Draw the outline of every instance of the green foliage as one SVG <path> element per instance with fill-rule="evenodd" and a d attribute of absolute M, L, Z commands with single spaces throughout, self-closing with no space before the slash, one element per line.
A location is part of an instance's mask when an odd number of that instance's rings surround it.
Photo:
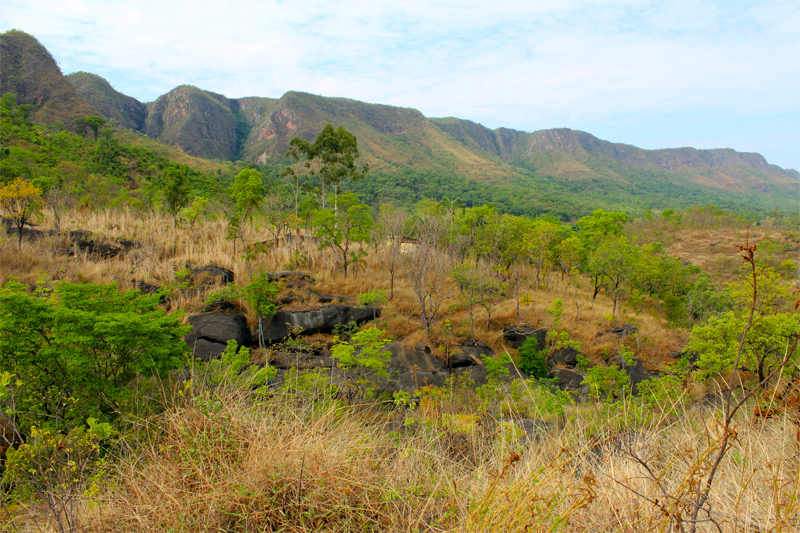
<path fill-rule="evenodd" d="M 256 207 L 263 197 L 265 193 L 262 176 L 257 170 L 251 169 L 244 169 L 238 173 L 230 189 L 230 195 L 236 206 L 236 214 L 240 217 L 246 217 L 252 215 L 252 210 Z"/>
<path fill-rule="evenodd" d="M 100 129 L 108 122 L 105 118 L 98 116 L 87 116 L 75 120 L 77 130 L 84 135 L 87 128 L 93 132 L 95 141 L 97 140 Z"/>
<path fill-rule="evenodd" d="M 792 290 L 772 268 L 766 267 L 755 270 L 753 274 L 745 273 L 738 283 L 729 284 L 728 289 L 733 305 L 732 309 L 710 317 L 707 322 L 693 326 L 685 351 L 698 354 L 697 365 L 701 380 L 731 370 L 739 352 L 740 342 L 742 351 L 740 366 L 755 371 L 760 382 L 781 362 L 794 336 L 800 334 L 800 318 L 793 307 Z M 751 306 L 753 307 L 753 321 L 744 338 L 742 336 L 746 327 Z M 757 277 L 757 287 L 753 287 L 753 276 Z"/>
<path fill-rule="evenodd" d="M 546 377 L 548 369 L 546 363 L 546 349 L 544 354 L 539 351 L 538 340 L 534 337 L 528 337 L 520 348 L 518 352 L 521 361 L 519 367 L 524 372 L 530 376 L 538 379 Z"/>
<path fill-rule="evenodd" d="M 311 169 L 311 174 L 316 176 L 320 181 L 323 210 L 325 208 L 326 196 L 325 185 L 332 185 L 337 197 L 340 184 L 346 181 L 357 181 L 364 177 L 368 169 L 368 165 L 359 168 L 354 162 L 359 156 L 356 137 L 341 127 L 334 130 L 332 124 L 326 124 L 320 132 L 313 144 L 295 137 L 290 142 L 290 148 L 287 155 L 296 161 L 305 161 L 305 167 Z M 295 191 L 299 188 L 299 177 L 293 169 L 286 173 L 295 179 Z"/>
<path fill-rule="evenodd" d="M 191 188 L 188 176 L 188 166 L 182 165 L 179 167 L 173 167 L 168 169 L 165 177 L 166 185 L 164 192 L 167 210 L 174 218 L 177 223 L 178 213 L 188 205 L 190 196 Z"/>
<path fill-rule="evenodd" d="M 352 335 L 349 341 L 341 341 L 337 335 L 333 339 L 334 344 L 331 350 L 331 357 L 338 360 L 339 364 L 342 368 L 351 368 L 361 373 L 372 374 L 383 377 L 388 377 L 389 373 L 387 367 L 392 353 L 384 347 L 390 343 L 391 339 L 384 337 L 385 333 L 377 328 L 370 327 Z"/>
<path fill-rule="evenodd" d="M 0 370 L 19 376 L 14 392 L 16 417 L 20 428 L 35 426 L 61 428 L 78 426 L 90 417 L 112 419 L 132 401 L 136 399 L 136 389 L 129 384 L 139 376 L 165 376 L 168 370 L 179 367 L 187 349 L 183 339 L 189 328 L 181 325 L 179 315 L 168 316 L 158 307 L 158 295 L 142 295 L 136 291 L 120 292 L 115 284 L 108 285 L 56 283 L 51 293 L 29 294 L 26 286 L 10 280 L 0 291 Z"/>
<path fill-rule="evenodd" d="M 278 284 L 270 280 L 266 272 L 262 272 L 252 278 L 252 281 L 245 286 L 233 285 L 228 285 L 220 291 L 215 292 L 209 295 L 206 300 L 207 305 L 214 301 L 222 299 L 243 299 L 253 311 L 261 318 L 267 318 L 273 315 L 276 310 L 276 297 L 279 291 Z"/>
<path fill-rule="evenodd" d="M 589 369 L 582 383 L 588 385 L 593 396 L 598 399 L 604 396 L 610 402 L 616 397 L 620 397 L 629 389 L 630 379 L 626 372 L 618 366 L 602 366 L 598 365 Z"/>
<path fill-rule="evenodd" d="M 22 232 L 24 225 L 37 216 L 41 216 L 44 203 L 42 196 L 42 190 L 22 178 L 17 178 L 12 182 L 0 187 L 0 207 L 3 211 L 3 217 L 11 220 L 18 233 L 18 249 L 21 249 Z"/>
<path fill-rule="evenodd" d="M 347 276 L 348 266 L 350 258 L 349 253 L 352 244 L 369 238 L 370 231 L 374 225 L 371 215 L 371 208 L 360 201 L 354 193 L 344 193 L 339 198 L 336 210 L 326 209 L 319 210 L 314 214 L 317 227 L 317 236 L 320 240 L 322 247 L 332 247 L 338 252 L 341 258 L 345 277 Z"/>
<path fill-rule="evenodd" d="M 507 353 L 502 353 L 494 357 L 486 355 L 482 355 L 481 357 L 487 372 L 489 382 L 495 382 L 507 379 L 510 376 L 509 365 L 513 366 L 513 362 Z"/>
<path fill-rule="evenodd" d="M 188 222 L 191 229 L 193 230 L 197 221 L 205 211 L 209 203 L 209 198 L 202 196 L 197 196 L 192 199 L 191 203 L 187 206 L 182 207 L 178 213 L 178 217 Z"/>
<path fill-rule="evenodd" d="M 221 358 L 204 363 L 197 363 L 193 373 L 201 378 L 205 387 L 212 390 L 223 388 L 234 390 L 257 390 L 261 388 L 277 375 L 277 369 L 269 366 L 250 365 L 250 350 L 245 347 L 239 347 L 235 340 L 229 340 Z"/>
<path fill-rule="evenodd" d="M 108 423 L 99 422 L 94 418 L 88 418 L 88 427 L 76 426 L 64 434 L 50 429 L 33 427 L 27 440 L 17 448 L 8 448 L 3 479 L 4 486 L 10 488 L 11 501 L 29 502 L 36 498 L 48 512 L 50 520 L 58 531 L 78 531 L 80 527 L 77 499 L 83 496 L 89 496 L 97 491 L 97 486 L 106 475 L 106 462 L 101 455 L 101 444 L 113 435 L 113 430 Z"/>

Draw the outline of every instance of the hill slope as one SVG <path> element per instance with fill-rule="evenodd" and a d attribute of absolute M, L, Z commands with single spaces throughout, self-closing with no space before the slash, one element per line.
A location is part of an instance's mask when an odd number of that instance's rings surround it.
<path fill-rule="evenodd" d="M 20 103 L 33 103 L 36 107 L 34 118 L 43 124 L 97 113 L 194 156 L 224 160 L 240 160 L 276 168 L 283 166 L 289 142 L 295 136 L 311 141 L 326 123 L 344 127 L 357 136 L 362 160 L 370 164 L 374 180 L 358 186 L 360 192 L 372 198 L 412 199 L 431 194 L 459 199 L 465 203 L 499 201 L 502 208 L 518 212 L 564 211 L 564 217 L 588 212 L 595 208 L 637 210 L 690 207 L 711 203 L 734 209 L 797 211 L 800 173 L 768 164 L 760 154 L 742 153 L 730 149 L 702 150 L 687 148 L 649 150 L 601 140 L 588 133 L 567 129 L 542 130 L 530 133 L 503 128 L 492 130 L 470 121 L 453 118 L 427 118 L 416 110 L 291 91 L 279 98 L 250 97 L 233 99 L 184 84 L 146 105 L 114 90 L 106 80 L 85 72 L 63 77 L 49 53 L 32 37 L 14 30 L 0 36 L 3 48 L 3 91 L 18 92 Z"/>
<path fill-rule="evenodd" d="M 83 99 L 91 103 L 98 112 L 108 120 L 115 120 L 118 126 L 139 131 L 143 129 L 147 111 L 146 106 L 134 98 L 125 95 L 115 90 L 107 80 L 95 74 L 84 72 L 71 73 L 66 77 L 69 82 Z"/>
<path fill-rule="evenodd" d="M 70 127 L 76 118 L 99 114 L 96 110 L 82 98 L 61 72 L 56 62 L 47 50 L 33 37 L 21 31 L 11 30 L 0 35 L 0 56 L 2 60 L 2 67 L 0 71 L 0 93 L 4 94 L 8 92 L 16 94 L 18 104 L 34 104 L 33 117 L 37 122 L 52 124 L 60 120 Z"/>

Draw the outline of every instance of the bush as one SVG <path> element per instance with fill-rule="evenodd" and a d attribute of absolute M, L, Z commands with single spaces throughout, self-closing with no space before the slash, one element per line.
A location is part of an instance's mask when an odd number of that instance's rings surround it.
<path fill-rule="evenodd" d="M 524 372 L 530 376 L 539 379 L 546 377 L 548 369 L 546 363 L 546 349 L 543 354 L 538 348 L 538 340 L 534 337 L 528 337 L 519 349 L 518 354 L 520 358 L 520 363 L 519 368 Z"/>
<path fill-rule="evenodd" d="M 27 286 L 10 280 L 0 291 L 0 371 L 18 375 L 13 392 L 17 428 L 41 427 L 62 430 L 83 425 L 88 417 L 110 420 L 139 397 L 130 383 L 140 376 L 165 376 L 168 371 L 180 366 L 187 349 L 182 337 L 189 331 L 176 314 L 168 316 L 158 307 L 158 295 L 143 295 L 135 291 L 120 292 L 115 284 L 110 285 L 59 283 L 51 290 L 39 286 L 37 294 L 29 294 Z"/>

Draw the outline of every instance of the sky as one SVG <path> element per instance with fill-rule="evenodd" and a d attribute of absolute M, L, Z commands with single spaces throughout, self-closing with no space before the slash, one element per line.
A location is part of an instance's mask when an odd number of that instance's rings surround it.
<path fill-rule="evenodd" d="M 417 109 L 429 117 L 455 116 L 492 128 L 505 127 L 528 132 L 561 126 L 586 131 L 602 139 L 651 149 L 680 147 L 725 148 L 761 153 L 771 163 L 800 170 L 800 2 L 789 0 L 507 0 L 498 3 L 472 0 L 447 1 L 389 0 L 157 0 L 0 0 L 0 31 L 17 28 L 34 36 L 49 50 L 65 74 L 84 70 L 105 77 L 118 91 L 148 103 L 180 84 L 189 84 L 233 98 L 247 96 L 279 97 L 291 90 Z"/>

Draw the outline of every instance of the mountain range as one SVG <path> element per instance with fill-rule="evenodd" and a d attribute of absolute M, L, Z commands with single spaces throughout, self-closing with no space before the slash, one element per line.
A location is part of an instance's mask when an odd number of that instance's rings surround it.
<path fill-rule="evenodd" d="M 15 29 L 0 36 L 0 92 L 16 92 L 18 104 L 34 104 L 33 120 L 46 125 L 60 120 L 68 126 L 81 116 L 101 115 L 119 127 L 136 131 L 197 157 L 276 166 L 284 164 L 289 141 L 296 136 L 311 142 L 326 123 L 344 127 L 357 137 L 361 158 L 379 178 L 383 195 L 394 187 L 393 176 L 414 182 L 444 175 L 460 183 L 459 190 L 476 189 L 491 197 L 490 188 L 504 191 L 510 196 L 545 210 L 562 195 L 580 195 L 567 202 L 584 210 L 592 208 L 590 200 L 598 197 L 603 207 L 627 206 L 632 209 L 684 207 L 705 203 L 796 212 L 800 195 L 800 172 L 770 164 L 759 154 L 725 149 L 699 150 L 690 147 L 654 150 L 601 140 L 586 132 L 563 128 L 526 132 L 506 128 L 490 129 L 471 121 L 455 118 L 428 118 L 417 110 L 289 91 L 279 98 L 252 97 L 232 98 L 184 84 L 146 104 L 115 90 L 109 82 L 96 74 L 78 72 L 64 76 L 50 54 L 34 37 Z M 362 188 L 364 192 L 374 196 L 380 192 Z"/>

